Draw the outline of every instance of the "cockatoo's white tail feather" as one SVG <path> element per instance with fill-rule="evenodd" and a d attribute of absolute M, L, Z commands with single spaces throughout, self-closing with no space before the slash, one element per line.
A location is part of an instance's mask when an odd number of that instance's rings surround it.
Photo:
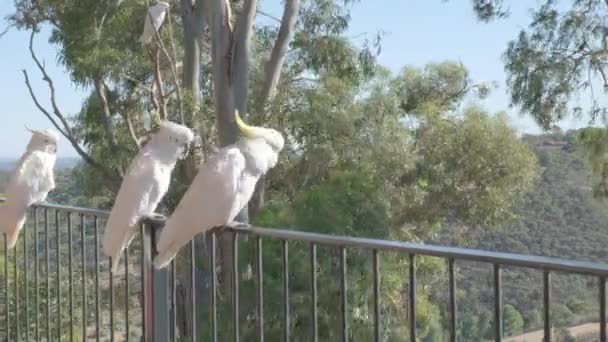
<path fill-rule="evenodd" d="M 18 239 L 19 233 L 25 222 L 26 216 L 26 207 L 24 210 L 20 210 L 20 212 L 14 213 L 9 212 L 9 210 L 5 210 L 5 214 L 2 218 L 3 220 L 2 225 L 4 228 L 7 235 L 7 245 L 9 249 L 14 248 L 16 244 Z"/>
<path fill-rule="evenodd" d="M 181 240 L 185 237 L 183 235 L 179 234 L 174 235 L 172 240 L 162 238 L 163 236 L 161 232 L 161 237 L 157 242 L 156 248 L 158 253 L 155 257 L 153 262 L 154 266 L 158 269 L 166 267 L 171 261 L 185 242 Z M 185 227 L 179 222 L 175 223 L 174 220 L 168 219 L 164 228 L 163 227 L 163 232 L 166 231 L 170 232 L 173 231 L 181 231 L 190 227 Z"/>
<path fill-rule="evenodd" d="M 119 251 L 111 251 L 107 246 L 113 246 L 112 242 L 105 243 L 103 244 L 104 248 L 104 253 L 107 255 L 111 255 L 112 262 L 111 269 L 112 273 L 116 273 L 117 270 L 120 263 L 120 257 L 122 252 L 129 246 L 133 239 L 136 234 L 136 229 L 132 229 L 126 234 L 128 234 Z"/>
<path fill-rule="evenodd" d="M 115 273 L 118 267 L 119 262 L 123 243 L 121 235 L 117 234 L 105 234 L 102 244 L 103 253 L 107 256 L 111 257 L 112 261 L 112 272 Z M 124 228 L 118 230 L 120 231 L 125 231 L 129 229 L 129 227 Z M 112 228 L 117 228 L 116 226 Z"/>
<path fill-rule="evenodd" d="M 174 258 L 178 251 L 181 246 L 177 247 L 179 248 L 173 248 L 166 251 L 161 254 L 158 254 L 154 259 L 154 264 L 155 268 L 160 269 L 165 267 L 169 265 L 169 264 Z"/>

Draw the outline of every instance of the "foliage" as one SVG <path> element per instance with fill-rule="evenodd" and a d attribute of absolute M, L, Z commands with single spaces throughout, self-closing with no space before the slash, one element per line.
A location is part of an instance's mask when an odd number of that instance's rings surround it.
<path fill-rule="evenodd" d="M 605 262 L 605 246 L 608 242 L 606 232 L 607 213 L 603 203 L 599 203 L 593 199 L 591 186 L 592 170 L 585 163 L 584 148 L 577 143 L 582 131 L 571 131 L 564 133 L 558 133 L 523 137 L 538 157 L 542 174 L 536 186 L 514 210 L 515 218 L 499 225 L 496 230 L 474 229 L 462 230 L 460 223 L 451 221 L 443 228 L 437 244 L 453 244 L 486 250 L 548 256 L 569 259 Z M 552 279 L 552 320 L 556 325 L 565 327 L 597 320 L 597 284 L 595 280 L 579 276 L 554 275 Z M 542 306 L 542 278 L 541 272 L 522 269 L 508 269 L 503 274 L 505 304 L 511 305 L 522 315 L 525 331 L 542 329 L 542 317 L 539 311 Z M 491 316 L 492 292 L 488 291 L 491 274 L 490 269 L 471 264 L 462 264 L 458 286 L 464 290 L 461 298 L 479 298 L 469 302 L 460 316 L 462 320 L 461 333 L 463 337 L 481 336 L 485 329 L 479 327 L 483 315 Z M 436 294 L 438 301 L 448 300 L 441 294 Z"/>
<path fill-rule="evenodd" d="M 512 305 L 506 304 L 503 309 L 503 329 L 505 336 L 514 336 L 519 334 L 523 332 L 524 323 L 523 319 L 521 315 Z"/>
<path fill-rule="evenodd" d="M 528 28 L 521 31 L 517 38 L 509 44 L 505 57 L 506 63 L 505 68 L 507 72 L 512 102 L 534 117 L 542 127 L 548 128 L 571 112 L 580 113 L 587 109 L 591 119 L 606 116 L 606 109 L 597 102 L 594 91 L 594 85 L 599 79 L 605 90 L 608 85 L 605 72 L 605 42 L 607 31 L 604 25 L 604 15 L 608 4 L 600 0 L 590 1 L 573 1 L 569 8 L 565 8 L 556 1 L 547 1 L 532 12 L 532 21 Z M 592 99 L 591 108 L 583 108 L 569 105 L 571 100 L 582 91 Z"/>

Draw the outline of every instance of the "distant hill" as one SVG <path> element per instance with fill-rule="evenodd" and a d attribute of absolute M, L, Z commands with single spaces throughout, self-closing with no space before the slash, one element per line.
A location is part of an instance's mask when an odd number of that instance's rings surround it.
<path fill-rule="evenodd" d="M 77 165 L 81 158 L 73 157 L 62 157 L 57 159 L 55 166 L 56 170 L 63 170 L 72 168 Z M 16 158 L 0 158 L 0 170 L 5 172 L 13 170 L 16 164 L 17 160 Z"/>
<path fill-rule="evenodd" d="M 584 260 L 608 263 L 608 203 L 592 198 L 592 176 L 577 146 L 576 139 L 577 131 L 570 131 L 564 134 L 551 134 L 535 136 L 523 136 L 524 140 L 531 145 L 538 157 L 542 174 L 536 189 L 527 195 L 517 211 L 517 219 L 493 230 L 479 228 L 468 232 L 466 236 L 457 236 L 457 229 L 450 225 L 444 229 L 441 240 L 435 243 L 456 245 L 486 250 L 548 256 L 569 259 Z M 576 276 L 555 275 L 553 279 L 552 312 L 556 326 L 572 326 L 579 323 L 597 320 L 597 283 L 595 279 Z M 515 269 L 506 271 L 503 276 L 504 290 L 504 303 L 512 305 L 522 314 L 526 331 L 541 327 L 542 293 L 542 272 L 535 270 Z M 468 265 L 462 268 L 462 279 L 459 285 L 467 291 L 466 298 L 478 298 L 478 305 L 468 305 L 463 318 L 472 322 L 491 316 L 492 295 L 490 266 Z M 484 333 L 471 330 L 470 334 Z"/>

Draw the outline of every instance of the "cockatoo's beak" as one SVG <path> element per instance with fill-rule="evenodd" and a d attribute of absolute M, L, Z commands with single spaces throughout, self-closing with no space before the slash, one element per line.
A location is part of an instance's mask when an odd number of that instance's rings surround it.
<path fill-rule="evenodd" d="M 235 120 L 238 127 L 245 137 L 249 138 L 253 138 L 255 137 L 254 128 L 244 123 L 239 114 L 238 110 L 235 109 Z"/>
<path fill-rule="evenodd" d="M 54 153 L 56 153 L 58 149 L 57 146 L 57 144 L 55 143 L 50 145 L 50 150 Z"/>

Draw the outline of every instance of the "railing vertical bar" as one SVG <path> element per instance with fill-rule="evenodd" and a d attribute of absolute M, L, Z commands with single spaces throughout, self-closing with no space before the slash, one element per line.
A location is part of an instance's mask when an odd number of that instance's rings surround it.
<path fill-rule="evenodd" d="M 543 282 L 544 312 L 544 342 L 551 342 L 551 332 L 550 309 L 550 302 L 551 288 L 550 271 L 544 271 L 543 276 Z"/>
<path fill-rule="evenodd" d="M 55 212 L 56 244 L 56 280 L 57 302 L 57 336 L 59 342 L 62 338 L 61 325 L 62 320 L 61 309 L 61 282 L 60 261 L 60 231 L 59 212 L 57 209 Z"/>
<path fill-rule="evenodd" d="M 39 301 L 39 246 L 38 242 L 39 234 L 38 218 L 39 218 L 38 212 L 38 208 L 34 206 L 34 217 L 35 215 L 34 224 L 34 255 L 35 271 L 34 275 L 35 281 L 35 311 L 35 340 L 38 341 L 40 340 L 39 327 L 39 309 L 40 311 Z"/>
<path fill-rule="evenodd" d="M 99 283 L 99 276 L 100 272 L 99 263 L 99 254 L 98 231 L 98 217 L 94 215 L 94 251 L 95 273 L 95 316 L 96 322 L 95 320 L 96 341 L 99 342 L 100 338 L 100 298 L 99 294 L 100 290 Z"/>
<path fill-rule="evenodd" d="M 415 263 L 415 254 L 409 254 L 409 287 L 410 321 L 410 341 L 416 341 L 416 313 L 417 285 Z"/>
<path fill-rule="evenodd" d="M 456 295 L 455 273 L 454 270 L 454 259 L 448 259 L 449 281 L 449 299 L 450 303 L 449 307 L 450 311 L 450 342 L 456 342 L 457 338 L 457 318 Z"/>
<path fill-rule="evenodd" d="M 130 340 L 129 339 L 130 328 L 129 325 L 130 317 L 129 312 L 130 300 L 129 277 L 129 246 L 127 246 L 124 251 L 125 259 L 124 257 L 125 275 L 125 331 L 126 341 Z"/>
<path fill-rule="evenodd" d="M 347 303 L 347 253 L 345 247 L 341 247 L 340 270 L 341 268 L 341 309 L 342 341 L 348 341 L 348 321 L 347 314 L 348 310 Z"/>
<path fill-rule="evenodd" d="M 146 274 L 146 249 L 145 242 L 146 244 L 145 233 L 145 224 L 140 224 L 141 252 L 140 256 L 141 258 L 140 263 L 141 261 L 141 289 L 142 297 L 141 302 L 142 308 L 141 313 L 142 329 L 142 333 L 144 341 L 146 341 L 146 333 L 148 328 L 146 322 L 147 302 L 146 304 L 145 292 L 147 287 Z M 124 271 L 128 273 L 128 268 Z"/>
<path fill-rule="evenodd" d="M 153 264 L 153 257 L 155 249 L 154 245 L 157 227 L 154 224 L 144 223 L 142 233 L 142 267 L 143 287 L 142 291 L 143 309 L 143 326 L 146 328 L 143 330 L 144 340 L 149 342 L 162 341 L 164 342 L 169 340 L 169 317 L 167 317 L 169 309 L 168 304 L 169 297 L 168 274 L 168 270 L 160 270 L 156 273 Z M 154 311 L 158 306 L 158 312 Z M 158 289 L 158 295 L 155 294 Z M 157 319 L 161 317 L 165 319 Z"/>
<path fill-rule="evenodd" d="M 290 342 L 290 311 L 289 288 L 289 267 L 288 240 L 282 240 L 282 262 L 283 284 L 283 305 L 284 303 L 283 313 L 284 317 L 283 324 L 284 342 Z"/>
<path fill-rule="evenodd" d="M 50 316 L 50 267 L 49 258 L 50 260 L 49 251 L 50 247 L 48 216 L 48 211 L 49 210 L 45 209 L 45 223 L 44 227 L 45 231 L 45 275 L 46 305 L 46 333 L 47 341 L 51 341 Z"/>
<path fill-rule="evenodd" d="M 379 275 L 380 271 L 379 258 L 379 254 L 378 250 L 374 249 L 373 252 L 373 287 L 374 309 L 374 342 L 381 342 L 380 312 L 380 286 Z"/>
<path fill-rule="evenodd" d="M 196 297 L 196 257 L 195 240 L 193 239 L 190 243 L 191 275 L 190 283 L 191 291 L 191 314 L 192 318 L 191 331 L 191 341 L 197 341 L 197 332 L 196 328 L 197 322 Z"/>
<path fill-rule="evenodd" d="M 600 313 L 600 342 L 607 342 L 607 334 L 606 327 L 607 323 L 606 314 L 606 277 L 600 277 L 599 282 L 599 291 Z"/>
<path fill-rule="evenodd" d="M 147 325 L 149 328 L 149 341 L 160 341 L 164 342 L 172 340 L 173 333 L 172 320 L 170 316 L 173 310 L 171 297 L 172 297 L 170 288 L 171 284 L 171 270 L 175 264 L 175 259 L 172 260 L 171 266 L 161 269 L 156 269 L 153 265 L 153 256 L 156 250 L 156 244 L 160 231 L 161 226 L 151 222 L 146 235 L 146 245 L 149 246 L 146 256 L 146 277 L 149 282 L 147 286 L 145 295 L 148 302 L 148 321 Z"/>
<path fill-rule="evenodd" d="M 311 301 L 312 341 L 314 342 L 318 342 L 318 322 L 317 299 L 317 245 L 314 243 L 310 243 L 310 271 Z"/>
<path fill-rule="evenodd" d="M 176 275 L 176 267 L 177 267 L 176 263 L 175 258 L 171 262 L 171 281 L 170 285 L 171 297 L 171 323 L 170 321 L 171 327 L 171 341 L 175 341 L 177 337 L 177 322 L 176 318 L 177 314 L 176 289 L 177 276 Z"/>
<path fill-rule="evenodd" d="M 256 236 L 256 261 L 257 283 L 257 318 L 258 340 L 260 342 L 264 342 L 264 313 L 263 278 L 263 248 L 262 239 L 260 236 Z"/>
<path fill-rule="evenodd" d="M 19 306 L 19 296 L 20 294 L 18 282 L 18 244 L 15 244 L 13 249 L 14 253 L 14 278 L 13 280 L 14 284 L 15 306 L 15 329 L 16 341 L 19 341 L 20 337 Z"/>
<path fill-rule="evenodd" d="M 87 317 L 87 299 L 86 270 L 86 233 L 85 235 L 86 227 L 86 220 L 84 215 L 80 213 L 81 242 L 81 252 L 82 274 L 82 329 L 84 337 L 83 338 L 86 342 Z"/>
<path fill-rule="evenodd" d="M 494 318 L 494 328 L 495 342 L 502 342 L 502 307 L 501 270 L 499 264 L 494 264 L 494 273 L 493 271 L 494 279 L 494 311 L 495 309 Z"/>
<path fill-rule="evenodd" d="M 5 287 L 5 318 L 6 328 L 5 326 L 6 334 L 6 341 L 9 342 L 11 341 L 10 336 L 10 303 L 9 278 L 8 263 L 9 265 L 8 258 L 9 258 L 8 253 L 8 238 L 7 233 L 4 233 L 4 258 L 5 262 L 4 265 Z"/>
<path fill-rule="evenodd" d="M 211 291 L 210 295 L 211 309 L 211 320 L 212 342 L 218 342 L 217 321 L 217 276 L 216 263 L 217 243 L 217 239 L 216 234 L 214 231 L 211 235 L 211 249 L 210 266 L 212 278 L 211 281 Z"/>
<path fill-rule="evenodd" d="M 232 256 L 233 263 L 232 280 L 233 323 L 234 341 L 239 342 L 240 338 L 240 333 L 239 328 L 240 324 L 239 309 L 240 311 L 239 302 L 239 265 L 238 261 L 239 255 L 238 251 L 239 245 L 239 236 L 237 232 L 233 233 Z"/>
<path fill-rule="evenodd" d="M 113 262 L 112 257 L 108 258 L 109 270 L 109 286 L 110 290 L 109 295 L 109 311 L 110 318 L 110 341 L 113 342 L 114 340 L 114 273 L 112 270 L 112 266 Z M 128 317 L 124 318 L 128 320 Z"/>
<path fill-rule="evenodd" d="M 24 269 L 24 280 L 25 300 L 24 304 L 25 310 L 25 337 L 26 341 L 29 341 L 29 332 L 30 328 L 29 319 L 29 288 L 28 271 L 29 267 L 28 258 L 28 239 L 27 237 L 29 232 L 29 228 L 25 225 L 23 229 L 24 235 L 23 243 Z"/>
<path fill-rule="evenodd" d="M 69 273 L 68 277 L 69 281 L 69 314 L 70 330 L 69 334 L 70 338 L 70 342 L 74 340 L 74 330 L 73 332 L 74 325 L 74 321 L 73 317 L 74 313 L 73 292 L 73 252 L 72 221 L 72 213 L 68 211 L 67 218 L 68 240 L 68 269 Z"/>

